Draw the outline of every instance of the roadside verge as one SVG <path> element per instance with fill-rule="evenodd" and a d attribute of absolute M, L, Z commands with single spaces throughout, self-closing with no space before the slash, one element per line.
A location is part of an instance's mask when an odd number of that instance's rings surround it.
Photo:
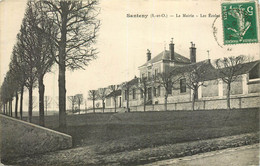
<path fill-rule="evenodd" d="M 251 133 L 232 136 L 218 138 L 212 139 L 189 142 L 184 143 L 172 144 L 151 148 L 147 148 L 133 151 L 113 154 L 103 157 L 104 164 L 113 163 L 120 163 L 120 165 L 131 164 L 138 165 L 145 164 L 161 160 L 176 158 L 180 157 L 189 156 L 196 154 L 213 151 L 223 149 L 258 143 L 259 143 L 259 132 L 255 133 Z"/>
<path fill-rule="evenodd" d="M 0 151 L 0 155 L 1 161 L 10 159 L 16 157 L 26 156 L 34 154 L 39 154 L 58 150 L 65 149 L 72 147 L 72 137 L 66 134 L 62 133 L 52 130 L 36 125 L 9 117 L 0 114 L 0 144 L 1 142 Z"/>

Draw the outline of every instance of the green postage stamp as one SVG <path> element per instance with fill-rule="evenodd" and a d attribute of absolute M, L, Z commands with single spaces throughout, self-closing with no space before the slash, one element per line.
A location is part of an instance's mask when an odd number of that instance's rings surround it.
<path fill-rule="evenodd" d="M 224 44 L 230 44 L 249 43 L 254 43 L 258 42 L 257 27 L 257 22 L 256 9 L 255 2 L 244 2 L 242 3 L 222 3 L 221 7 L 222 9 L 222 13 L 224 40 Z"/>

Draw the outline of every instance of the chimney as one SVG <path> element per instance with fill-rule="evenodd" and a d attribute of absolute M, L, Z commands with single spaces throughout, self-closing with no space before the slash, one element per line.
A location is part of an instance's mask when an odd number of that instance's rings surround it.
<path fill-rule="evenodd" d="M 175 59 L 174 54 L 174 49 L 173 38 L 170 39 L 172 39 L 169 45 L 170 55 L 170 59 L 173 60 Z"/>
<path fill-rule="evenodd" d="M 151 53 L 149 49 L 147 49 L 147 61 L 151 60 Z"/>
<path fill-rule="evenodd" d="M 191 43 L 190 52 L 190 59 L 191 63 L 196 63 L 196 52 L 195 43 L 194 45 L 192 41 Z"/>

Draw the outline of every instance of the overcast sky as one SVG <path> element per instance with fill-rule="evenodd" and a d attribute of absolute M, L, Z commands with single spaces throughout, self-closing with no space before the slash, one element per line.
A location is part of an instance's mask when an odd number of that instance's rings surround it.
<path fill-rule="evenodd" d="M 67 86 L 67 95 L 79 93 L 87 94 L 88 90 L 120 83 L 132 79 L 135 75 L 139 76 L 138 66 L 146 62 L 146 50 L 150 49 L 152 54 L 152 58 L 161 52 L 166 48 L 168 50 L 169 43 L 172 37 L 174 38 L 175 50 L 178 53 L 189 58 L 189 49 L 191 40 L 195 43 L 197 48 L 197 62 L 208 58 L 207 50 L 210 50 L 209 55 L 210 59 L 215 59 L 232 55 L 237 56 L 242 54 L 253 56 L 259 60 L 259 43 L 251 44 L 243 44 L 228 46 L 223 46 L 223 32 L 221 18 L 209 17 L 208 14 L 217 15 L 221 14 L 220 1 L 204 1 L 189 0 L 185 1 L 159 0 L 101 0 L 100 5 L 101 11 L 99 17 L 101 20 L 102 25 L 99 33 L 97 47 L 99 51 L 98 58 L 93 61 L 83 70 L 72 72 L 68 71 L 66 80 Z M 4 75 L 8 69 L 12 48 L 16 41 L 16 36 L 19 31 L 25 8 L 26 0 L 3 0 L 0 3 L 0 59 L 1 67 L 0 71 L 1 79 L 3 79 Z M 54 97 L 58 95 L 57 68 L 55 65 L 52 73 L 46 75 L 44 82 L 46 85 L 46 94 Z M 139 14 L 148 15 L 148 18 L 128 18 L 127 13 L 132 15 Z M 168 15 L 168 18 L 150 18 L 150 14 L 163 14 Z M 213 34 L 213 24 L 217 29 L 217 40 Z M 193 14 L 194 17 L 183 18 L 183 14 Z M 177 19 L 176 14 L 181 15 L 181 17 Z M 35 96 L 39 90 L 35 88 Z M 200 17 L 200 15 L 206 15 L 206 17 Z M 231 48 L 231 52 L 226 50 Z"/>

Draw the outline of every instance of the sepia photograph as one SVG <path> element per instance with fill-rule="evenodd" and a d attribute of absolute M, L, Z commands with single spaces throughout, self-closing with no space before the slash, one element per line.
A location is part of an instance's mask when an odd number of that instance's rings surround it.
<path fill-rule="evenodd" d="M 259 132 L 260 92 L 260 0 L 87 0 L 0 0 L 0 165 L 59 166 L 67 165 L 116 166 L 120 165 L 175 166 L 235 166 L 260 165 Z"/>

